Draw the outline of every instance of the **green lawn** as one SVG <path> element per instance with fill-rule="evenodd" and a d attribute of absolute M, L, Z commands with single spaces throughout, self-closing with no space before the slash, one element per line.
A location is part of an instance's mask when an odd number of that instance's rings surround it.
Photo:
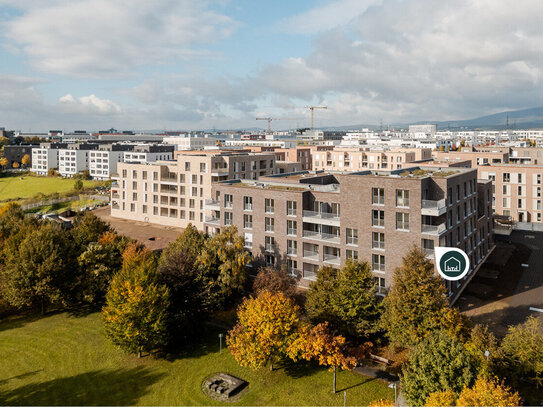
<path fill-rule="evenodd" d="M 31 320 L 23 318 L 16 318 L 0 321 L 0 405 L 191 405 L 218 404 L 205 396 L 201 390 L 203 379 L 216 372 L 227 372 L 248 381 L 249 385 L 239 403 L 245 405 L 343 405 L 343 389 L 347 390 L 347 405 L 365 405 L 378 398 L 393 398 L 393 393 L 384 382 L 368 378 L 349 372 L 339 372 L 338 377 L 338 394 L 331 394 L 332 373 L 322 368 L 303 365 L 295 369 L 279 369 L 273 372 L 263 368 L 255 372 L 239 367 L 226 349 L 219 355 L 218 330 L 194 339 L 198 344 L 178 355 L 164 359 L 149 357 L 138 358 L 124 353 L 114 347 L 104 338 L 99 314 L 95 313 L 80 318 L 64 313 Z"/>
<path fill-rule="evenodd" d="M 46 205 L 33 208 L 26 211 L 26 212 L 31 213 L 54 214 L 63 212 L 68 209 L 76 211 L 85 206 L 93 206 L 104 202 L 100 200 L 86 199 L 78 199 L 78 200 L 63 202 L 50 205 Z"/>
<path fill-rule="evenodd" d="M 28 174 L 18 174 L 14 175 L 10 174 L 4 175 L 0 177 L 0 201 L 4 201 L 12 199 L 23 199 L 32 197 L 39 193 L 47 195 L 54 193 L 58 193 L 67 192 L 73 189 L 75 180 L 66 178 L 56 177 L 39 176 Z M 101 182 L 93 181 L 84 181 L 84 188 L 98 186 Z"/>

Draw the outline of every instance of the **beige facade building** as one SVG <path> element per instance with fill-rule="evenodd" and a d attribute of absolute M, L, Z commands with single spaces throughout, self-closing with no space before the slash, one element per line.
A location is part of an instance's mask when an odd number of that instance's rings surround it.
<path fill-rule="evenodd" d="M 176 161 L 159 161 L 145 164 L 133 163 L 118 163 L 117 183 L 111 188 L 111 215 L 115 217 L 178 227 L 186 227 L 190 222 L 201 231 L 204 227 L 206 202 L 211 200 L 212 184 L 216 182 L 235 179 L 256 179 L 261 176 L 277 173 L 275 155 L 271 153 L 254 154 L 246 153 L 202 152 L 178 152 Z"/>
<path fill-rule="evenodd" d="M 381 293 L 385 293 L 392 283 L 394 269 L 401 264 L 403 256 L 412 245 L 423 246 L 429 258 L 434 259 L 434 248 L 438 246 L 458 247 L 466 251 L 471 261 L 470 273 L 464 280 L 447 284 L 451 301 L 455 300 L 494 246 L 491 213 L 491 181 L 477 181 L 476 169 L 460 168 L 445 169 L 411 167 L 393 171 L 378 170 L 347 173 L 309 172 L 263 177 L 256 181 L 238 180 L 212 185 L 213 205 L 205 207 L 213 214 L 205 223 L 207 233 L 215 233 L 225 226 L 235 225 L 245 238 L 247 248 L 255 258 L 254 267 L 263 264 L 274 265 L 285 264 L 292 274 L 298 277 L 301 285 L 308 285 L 315 277 L 319 266 L 341 267 L 349 257 L 370 263 Z"/>

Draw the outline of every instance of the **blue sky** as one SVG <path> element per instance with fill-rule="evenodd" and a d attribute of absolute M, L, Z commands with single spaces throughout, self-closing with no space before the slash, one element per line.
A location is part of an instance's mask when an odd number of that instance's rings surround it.
<path fill-rule="evenodd" d="M 325 104 L 329 109 L 317 112 L 317 126 L 387 123 L 465 118 L 507 110 L 542 105 L 543 33 L 539 18 L 543 13 L 543 2 L 536 0 L 458 0 L 437 6 L 434 0 L 321 0 L 317 1 L 149 0 L 0 0 L 0 126 L 25 130 L 118 128 L 127 129 L 182 129 L 254 127 L 259 115 L 297 119 L 293 122 L 273 122 L 276 128 L 310 124 L 306 104 Z"/>

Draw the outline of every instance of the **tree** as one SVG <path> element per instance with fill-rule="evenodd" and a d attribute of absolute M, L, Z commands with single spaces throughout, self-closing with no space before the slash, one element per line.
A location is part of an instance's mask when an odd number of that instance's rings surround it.
<path fill-rule="evenodd" d="M 256 295 L 260 294 L 263 291 L 268 291 L 272 293 L 282 292 L 287 297 L 294 300 L 296 299 L 297 292 L 296 287 L 296 278 L 289 274 L 285 267 L 281 267 L 279 270 L 272 267 L 261 267 L 253 283 L 253 290 Z"/>
<path fill-rule="evenodd" d="M 77 266 L 75 262 L 73 242 L 63 230 L 52 224 L 45 224 L 37 229 L 31 228 L 23 228 L 18 233 L 11 235 L 6 243 L 3 251 L 4 259 L 4 266 L 2 271 L 3 289 L 4 298 L 12 305 L 18 307 L 37 305 L 41 305 L 42 314 L 45 314 L 46 308 L 49 304 L 59 304 L 66 305 L 70 300 L 76 277 Z"/>
<path fill-rule="evenodd" d="M 336 389 L 337 377 L 336 373 L 338 367 L 347 370 L 352 370 L 356 365 L 356 357 L 346 355 L 345 345 L 346 339 L 342 336 L 335 336 L 330 333 L 327 322 L 311 327 L 306 325 L 302 326 L 296 339 L 293 341 L 288 350 L 289 355 L 295 362 L 299 359 L 312 360 L 316 360 L 320 365 L 329 366 L 333 371 L 333 393 L 336 393 Z"/>
<path fill-rule="evenodd" d="M 488 378 L 492 377 L 496 369 L 496 365 L 500 360 L 502 356 L 502 352 L 497 339 L 492 332 L 489 331 L 488 326 L 484 325 L 476 325 L 472 330 L 469 340 L 465 344 L 466 349 L 470 354 L 479 376 L 482 376 Z M 488 356 L 484 355 L 487 350 L 488 352 Z"/>
<path fill-rule="evenodd" d="M 20 164 L 18 162 L 14 161 L 13 163 L 12 161 L 12 167 L 15 168 L 15 169 L 20 167 Z"/>
<path fill-rule="evenodd" d="M 0 159 L 0 166 L 2 166 L 4 168 L 8 166 L 9 166 L 9 160 L 6 158 L 4 157 Z"/>
<path fill-rule="evenodd" d="M 294 303 L 281 292 L 273 294 L 264 290 L 258 297 L 246 298 L 239 307 L 237 312 L 238 322 L 228 334 L 226 340 L 229 350 L 240 365 L 254 369 L 270 363 L 270 370 L 273 370 L 273 364 L 287 356 L 287 349 L 293 340 L 299 323 L 298 313 L 299 309 Z"/>
<path fill-rule="evenodd" d="M 14 233 L 16 233 L 25 221 L 24 213 L 20 205 L 16 203 L 10 202 L 0 207 L 0 242 L 8 238 Z"/>
<path fill-rule="evenodd" d="M 371 402 L 370 401 L 369 407 L 393 407 L 395 406 L 394 401 L 386 399 L 379 399 Z"/>
<path fill-rule="evenodd" d="M 89 243 L 96 242 L 107 232 L 111 230 L 109 223 L 103 221 L 91 212 L 85 212 L 84 214 L 80 213 L 73 219 L 73 227 L 71 231 L 74 240 L 81 251 L 84 251 Z"/>
<path fill-rule="evenodd" d="M 457 397 L 456 393 L 449 389 L 445 390 L 431 393 L 426 399 L 424 405 L 428 407 L 445 406 L 443 407 L 450 406 L 455 406 Z"/>
<path fill-rule="evenodd" d="M 338 270 L 328 266 L 324 266 L 317 270 L 317 278 L 315 282 L 311 284 L 307 296 L 305 307 L 308 317 L 314 324 L 333 321 L 335 317 L 335 314 L 331 302 L 332 294 L 335 290 Z"/>
<path fill-rule="evenodd" d="M 189 251 L 191 256 L 198 257 L 203 249 L 207 239 L 203 232 L 198 231 L 190 222 L 183 232 L 178 236 L 176 240 L 169 244 L 163 252 L 159 262 L 159 266 L 162 261 L 166 261 L 170 254 L 178 252 L 184 249 Z"/>
<path fill-rule="evenodd" d="M 430 394 L 438 391 L 451 390 L 458 393 L 465 386 L 471 385 L 475 377 L 475 370 L 471 363 L 470 357 L 461 343 L 447 335 L 445 331 L 437 331 L 415 346 L 409 355 L 409 361 L 401 373 L 400 377 L 403 394 L 410 405 L 423 405 Z"/>
<path fill-rule="evenodd" d="M 74 184 L 74 190 L 79 191 L 81 191 L 83 188 L 83 183 L 81 179 L 77 179 Z"/>
<path fill-rule="evenodd" d="M 217 306 L 221 305 L 235 293 L 242 290 L 247 277 L 247 271 L 246 267 L 251 259 L 251 255 L 244 248 L 244 238 L 238 234 L 236 227 L 226 227 L 205 242 L 201 252 L 197 257 L 197 261 L 202 272 L 206 282 L 210 287 L 210 295 Z"/>
<path fill-rule="evenodd" d="M 504 338 L 502 344 L 502 349 L 504 353 L 505 359 L 513 378 L 514 382 L 521 380 L 527 380 L 539 386 L 543 383 L 543 339 L 542 328 L 538 318 L 529 316 L 523 324 L 509 327 L 508 332 Z"/>
<path fill-rule="evenodd" d="M 451 312 L 445 293 L 445 288 L 440 278 L 434 274 L 434 264 L 426 259 L 425 253 L 419 247 L 414 247 L 404 256 L 402 267 L 396 268 L 391 289 L 384 301 L 384 311 L 382 321 L 384 327 L 391 342 L 395 346 L 410 346 L 414 345 L 427 336 L 433 331 L 444 328 L 451 328 L 449 321 L 457 320 Z"/>
<path fill-rule="evenodd" d="M 459 406 L 520 406 L 522 400 L 517 392 L 512 392 L 510 388 L 501 383 L 499 383 L 495 380 L 490 380 L 483 378 L 478 378 L 472 388 L 465 387 L 460 394 L 456 403 Z"/>
<path fill-rule="evenodd" d="M 9 145 L 10 143 L 10 139 L 6 137 L 2 136 L 0 136 L 0 146 L 2 146 Z"/>
<path fill-rule="evenodd" d="M 123 265 L 121 271 L 116 274 L 111 283 L 106 296 L 106 304 L 102 312 L 102 318 L 107 337 L 117 346 L 130 353 L 137 353 L 140 357 L 143 352 L 148 352 L 167 344 L 167 326 L 169 302 L 169 290 L 165 285 L 160 284 L 156 270 L 156 261 L 152 252 L 131 243 L 123 253 Z"/>
<path fill-rule="evenodd" d="M 29 154 L 25 154 L 22 158 L 21 162 L 25 167 L 31 164 L 31 158 Z"/>
<path fill-rule="evenodd" d="M 48 176 L 53 177 L 58 175 L 58 173 L 56 169 L 54 168 L 49 168 L 48 172 Z"/>

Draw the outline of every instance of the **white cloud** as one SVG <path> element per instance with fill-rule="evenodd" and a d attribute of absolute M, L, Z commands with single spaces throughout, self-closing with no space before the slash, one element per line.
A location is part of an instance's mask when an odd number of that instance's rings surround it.
<path fill-rule="evenodd" d="M 135 66 L 169 63 L 181 59 L 210 54 L 201 46 L 228 36 L 237 24 L 230 18 L 212 11 L 207 6 L 207 2 L 184 0 L 64 0 L 31 2 L 3 0 L 4 3 L 21 9 L 21 15 L 4 23 L 5 36 L 12 41 L 9 45 L 20 45 L 35 68 L 43 71 L 80 77 L 108 77 L 132 71 Z"/>
<path fill-rule="evenodd" d="M 71 94 L 67 94 L 59 99 L 59 105 L 68 113 L 89 114 L 110 115 L 119 114 L 123 111 L 120 106 L 110 100 L 99 98 L 93 94 L 86 96 L 80 97 L 76 99 Z"/>

